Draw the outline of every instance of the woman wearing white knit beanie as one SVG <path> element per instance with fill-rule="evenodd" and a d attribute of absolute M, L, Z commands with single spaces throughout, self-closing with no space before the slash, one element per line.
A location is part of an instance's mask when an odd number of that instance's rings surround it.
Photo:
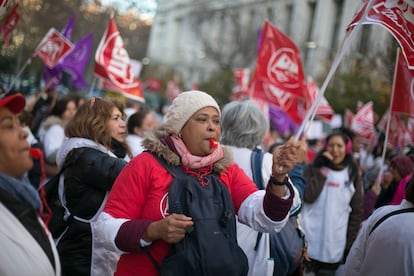
<path fill-rule="evenodd" d="M 174 99 L 165 116 L 161 130 L 155 131 L 142 142 L 147 151 L 134 158 L 122 171 L 114 184 L 103 213 L 99 218 L 102 235 L 113 248 L 127 253 L 123 254 L 118 262 L 117 275 L 131 275 L 138 272 L 143 275 L 158 275 L 166 272 L 172 275 L 246 275 L 248 267 L 246 257 L 237 245 L 235 233 L 235 213 L 240 221 L 260 232 L 277 232 L 285 225 L 293 199 L 294 193 L 286 174 L 297 162 L 297 152 L 304 142 L 291 140 L 279 148 L 273 159 L 272 173 L 266 191 L 258 191 L 255 185 L 250 179 L 233 161 L 229 149 L 218 142 L 221 134 L 220 123 L 220 108 L 215 99 L 203 91 L 188 91 L 180 94 Z M 234 213 L 228 215 L 226 230 L 216 231 L 210 236 L 197 236 L 204 232 L 206 218 L 191 218 L 193 210 L 184 204 L 192 191 L 191 185 L 202 187 L 198 195 L 205 193 L 205 197 L 193 203 L 205 213 L 214 216 L 207 219 L 220 226 L 223 221 L 215 221 L 215 212 L 220 211 L 223 206 L 231 202 L 234 208 Z M 171 206 L 168 196 L 176 196 L 169 188 L 181 184 L 188 190 L 182 194 L 183 213 L 175 212 L 175 206 Z M 211 188 L 223 190 L 229 197 L 229 201 L 224 202 L 208 193 Z M 199 244 L 198 248 L 186 255 L 185 249 L 179 256 L 172 253 L 171 248 L 177 252 L 194 244 L 194 240 Z M 180 168 L 186 173 L 175 181 L 170 167 Z M 167 264 L 162 262 L 167 256 L 179 265 L 169 272 Z M 217 235 L 226 240 L 216 248 L 210 248 L 218 245 L 215 241 Z M 231 251 L 239 256 L 236 261 L 226 253 Z M 210 206 L 216 206 L 217 210 L 209 211 Z M 235 242 L 235 248 L 226 248 Z"/>

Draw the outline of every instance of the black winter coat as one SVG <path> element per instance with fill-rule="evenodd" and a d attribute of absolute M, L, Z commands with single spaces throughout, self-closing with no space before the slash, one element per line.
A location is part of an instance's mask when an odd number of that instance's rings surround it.
<path fill-rule="evenodd" d="M 65 180 L 64 185 L 66 204 L 72 215 L 85 219 L 90 219 L 95 215 L 102 205 L 106 195 L 111 189 L 116 178 L 127 162 L 123 159 L 112 157 L 107 154 L 92 148 L 83 147 L 73 149 L 66 158 L 65 163 L 69 162 L 68 166 L 64 171 Z M 63 235 L 58 244 L 58 250 L 61 261 L 63 275 L 90 275 L 91 258 L 92 250 L 92 236 L 90 224 L 73 219 L 70 219 L 68 229 Z"/>

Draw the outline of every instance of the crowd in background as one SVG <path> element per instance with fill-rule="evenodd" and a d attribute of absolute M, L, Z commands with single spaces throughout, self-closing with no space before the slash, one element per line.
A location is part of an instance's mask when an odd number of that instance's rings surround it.
<path fill-rule="evenodd" d="M 150 275 L 157 275 L 157 271 L 144 253 L 146 248 L 151 248 L 157 263 L 168 254 L 167 245 L 183 238 L 184 232 L 171 233 L 166 224 L 170 223 L 183 230 L 194 225 L 188 217 L 161 216 L 155 213 L 156 202 L 171 178 L 152 157 L 154 153 L 173 163 L 177 162 L 200 173 L 201 168 L 210 167 L 209 173 L 216 170 L 230 191 L 236 213 L 242 223 L 237 222 L 237 239 L 246 256 L 250 275 L 349 275 L 366 275 L 371 271 L 386 274 L 379 264 L 370 259 L 376 249 L 369 246 L 369 230 L 381 216 L 400 206 L 413 207 L 413 187 L 414 147 L 399 149 L 387 148 L 383 161 L 384 135 L 380 134 L 376 140 L 368 144 L 361 143 L 358 133 L 344 127 L 333 129 L 322 139 L 302 140 L 301 150 L 295 148 L 295 161 L 289 159 L 293 147 L 292 137 L 283 137 L 270 131 L 269 123 L 252 101 L 232 102 L 220 108 L 208 94 L 199 94 L 197 99 L 176 100 L 166 114 L 160 114 L 142 104 L 116 99 L 85 98 L 71 93 L 60 97 L 53 91 L 48 91 L 24 102 L 23 96 L 15 96 L 10 102 L 0 99 L 0 152 L 5 151 L 11 140 L 1 139 L 5 134 L 2 118 L 11 117 L 13 128 L 19 128 L 15 143 L 26 140 L 31 149 L 32 162 L 24 158 L 14 163 L 22 168 L 16 175 L 2 169 L 9 160 L 0 156 L 0 199 L 15 215 L 19 207 L 9 207 L 2 195 L 4 189 L 9 192 L 1 183 L 4 175 L 28 180 L 19 184 L 26 189 L 19 193 L 30 193 L 34 199 L 30 201 L 30 210 L 39 214 L 46 226 L 52 215 L 47 207 L 42 207 L 42 188 L 53 176 L 58 176 L 60 201 L 68 224 L 54 238 L 54 245 L 47 244 L 47 235 L 41 233 L 38 226 L 29 230 L 47 256 L 42 262 L 51 263 L 43 267 L 42 275 L 59 275 L 61 267 L 63 275 L 112 275 L 116 270 L 119 275 L 125 275 L 137 269 L 144 270 Z M 282 273 L 277 261 L 269 267 L 268 259 L 272 256 L 270 235 L 263 235 L 260 241 L 255 239 L 260 232 L 272 232 L 271 226 L 281 229 L 291 215 L 296 219 L 305 236 L 307 246 L 299 265 L 292 271 Z M 399 253 L 397 245 L 391 246 L 387 255 L 388 261 L 402 267 L 396 270 L 400 276 L 414 271 L 412 240 L 407 231 L 388 238 L 392 244 L 397 238 L 406 239 L 405 252 Z M 255 149 L 265 152 L 261 169 L 264 191 L 255 191 L 252 166 L 250 156 Z M 206 131 L 211 136 L 198 140 L 196 128 L 211 119 L 213 126 Z M 400 226 L 395 223 L 386 227 L 377 229 L 371 237 L 379 239 L 381 233 L 394 231 Z M 224 145 L 217 150 L 201 147 L 207 138 Z M 223 173 L 229 164 L 219 163 L 223 156 L 234 160 L 236 168 L 231 167 L 231 173 Z M 0 271 L 7 275 L 17 272 L 3 267 L 6 261 L 0 261 Z M 278 173 L 275 163 L 288 180 L 273 180 Z M 264 213 L 255 213 L 254 206 L 265 205 Z M 266 254 L 261 255 L 256 249 L 260 244 Z M 16 215 L 25 227 L 29 223 Z M 155 193 L 146 193 L 149 184 Z M 275 203 L 266 203 L 266 198 L 273 198 Z M 238 169 L 248 176 L 240 178 Z M 262 216 L 271 218 L 263 221 L 257 221 Z M 131 247 L 131 236 L 137 240 Z M 272 208 L 283 212 L 275 215 Z M 282 167 L 279 160 L 287 160 Z M 235 187 L 243 183 L 243 190 Z M 170 238 L 173 233 L 181 238 Z M 32 189 L 24 186 L 30 182 Z M 198 115 L 205 108 L 208 112 Z M 195 163 L 203 165 L 191 168 Z M 6 182 L 15 182 L 6 177 Z M 32 194 L 37 190 L 39 197 Z M 130 193 L 126 200 L 125 193 Z"/>

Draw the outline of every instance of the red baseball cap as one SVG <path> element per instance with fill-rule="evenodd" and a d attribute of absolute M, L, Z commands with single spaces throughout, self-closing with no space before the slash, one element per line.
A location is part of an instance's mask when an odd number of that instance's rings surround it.
<path fill-rule="evenodd" d="M 14 94 L 6 96 L 2 98 L 0 98 L 0 107 L 6 107 L 12 112 L 15 114 L 17 114 L 21 112 L 25 106 L 26 102 L 25 98 L 22 94 L 18 93 L 16 94 Z"/>

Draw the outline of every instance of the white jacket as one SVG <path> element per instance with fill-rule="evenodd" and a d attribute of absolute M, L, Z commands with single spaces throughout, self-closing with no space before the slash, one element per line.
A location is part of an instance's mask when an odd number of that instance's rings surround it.
<path fill-rule="evenodd" d="M 369 235 L 369 233 L 378 220 L 387 214 L 398 209 L 413 208 L 414 204 L 404 199 L 400 205 L 391 205 L 378 208 L 364 223 L 349 253 L 345 266 L 345 275 L 362 276 L 366 276 L 373 275 L 378 276 L 401 275 L 409 276 L 414 274 L 414 240 L 413 236 L 414 230 L 414 212 L 393 215 L 384 221 Z"/>
<path fill-rule="evenodd" d="M 52 276 L 61 275 L 59 257 L 56 250 L 50 233 L 47 233 L 52 250 L 55 262 L 56 272 L 49 259 L 39 244 L 20 222 L 1 202 L 0 204 L 0 215 L 1 219 L 0 228 L 0 242 L 1 246 L 0 255 L 0 275 L 5 276 L 31 275 L 36 276 Z M 39 223 L 45 227 L 40 219 L 39 218 Z"/>

